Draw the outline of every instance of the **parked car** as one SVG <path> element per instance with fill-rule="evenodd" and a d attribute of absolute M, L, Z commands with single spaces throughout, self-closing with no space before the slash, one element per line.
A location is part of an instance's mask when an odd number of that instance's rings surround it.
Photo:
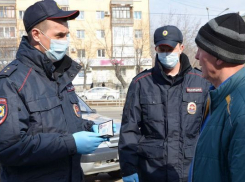
<path fill-rule="evenodd" d="M 93 88 L 88 90 L 84 92 L 78 93 L 79 96 L 84 100 L 98 100 L 102 99 L 109 100 L 119 99 L 120 94 L 119 91 L 120 90 L 116 90 L 106 87 L 95 87 Z"/>
<path fill-rule="evenodd" d="M 81 161 L 81 165 L 83 169 L 84 174 L 86 175 L 97 174 L 103 172 L 107 172 L 110 176 L 115 177 L 121 177 L 120 170 L 118 152 L 118 147 L 119 135 L 121 124 L 120 120 L 116 119 L 113 119 L 113 120 L 116 125 L 117 131 L 118 132 L 114 133 L 114 136 L 110 138 L 110 141 L 105 142 L 101 143 L 97 149 L 92 154 L 82 155 Z M 85 119 L 91 120 L 98 124 L 112 119 L 112 118 L 107 117 L 101 115 L 96 112 L 96 110 L 92 109 L 87 105 L 85 101 L 78 97 L 79 101 L 79 105 L 82 113 L 82 117 Z"/>

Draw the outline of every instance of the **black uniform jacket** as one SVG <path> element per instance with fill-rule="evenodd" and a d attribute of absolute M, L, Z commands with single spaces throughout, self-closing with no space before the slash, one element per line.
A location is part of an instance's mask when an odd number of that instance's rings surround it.
<path fill-rule="evenodd" d="M 0 128 L 0 162 L 2 166 L 2 171 L 1 178 L 2 182 L 25 182 L 81 182 L 83 178 L 83 174 L 80 165 L 80 158 L 82 156 L 77 154 L 75 142 L 72 133 L 83 130 L 90 130 L 93 122 L 82 120 L 77 98 L 74 91 L 74 87 L 71 82 L 82 67 L 66 56 L 60 61 L 53 64 L 46 56 L 28 43 L 27 37 L 23 37 L 21 44 L 17 53 L 17 59 L 7 66 L 0 74 L 0 106 L 4 109 L 2 113 Z"/>
<path fill-rule="evenodd" d="M 127 176 L 138 172 L 141 181 L 154 182 L 172 182 L 187 181 L 188 172 L 201 124 L 204 105 L 208 92 L 209 84 L 202 76 L 200 71 L 196 69 L 192 69 L 187 56 L 182 53 L 180 59 L 181 66 L 179 74 L 174 77 L 167 76 L 163 71 L 158 58 L 156 58 L 155 67 L 141 73 L 134 78 L 129 88 L 125 105 L 123 111 L 122 123 L 121 127 L 119 145 L 119 152 L 120 164 L 123 176 Z"/>

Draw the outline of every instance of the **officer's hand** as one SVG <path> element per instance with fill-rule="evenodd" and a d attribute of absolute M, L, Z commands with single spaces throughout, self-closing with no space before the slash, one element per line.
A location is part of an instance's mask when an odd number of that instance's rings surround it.
<path fill-rule="evenodd" d="M 92 126 L 92 130 L 94 133 L 98 133 L 98 124 L 97 126 L 96 124 Z M 116 133 L 117 129 L 116 128 L 116 124 L 113 124 L 113 132 Z"/>
<path fill-rule="evenodd" d="M 105 141 L 105 139 L 100 137 L 99 134 L 92 132 L 83 131 L 75 133 L 74 132 L 73 137 L 74 137 L 77 149 L 77 153 L 82 154 L 88 154 L 94 152 L 99 145 L 104 141 Z"/>
<path fill-rule="evenodd" d="M 129 176 L 123 177 L 122 176 L 123 182 L 139 182 L 138 174 L 136 173 L 133 174 Z"/>
<path fill-rule="evenodd" d="M 113 124 L 113 133 L 116 133 L 117 132 L 116 125 L 117 124 Z"/>
<path fill-rule="evenodd" d="M 94 124 L 92 127 L 92 131 L 95 133 L 99 133 L 98 130 L 98 125 Z"/>

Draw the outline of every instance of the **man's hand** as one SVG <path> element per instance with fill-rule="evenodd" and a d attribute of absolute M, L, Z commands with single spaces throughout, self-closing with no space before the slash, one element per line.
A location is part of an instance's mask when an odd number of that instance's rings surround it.
<path fill-rule="evenodd" d="M 139 182 L 138 174 L 136 173 L 133 174 L 129 176 L 123 177 L 122 180 L 123 178 L 123 182 Z"/>
<path fill-rule="evenodd" d="M 77 149 L 77 153 L 82 154 L 89 154 L 95 151 L 98 146 L 104 141 L 105 141 L 105 139 L 100 137 L 98 133 L 83 131 L 75 133 L 74 132 L 73 137 L 74 137 Z"/>

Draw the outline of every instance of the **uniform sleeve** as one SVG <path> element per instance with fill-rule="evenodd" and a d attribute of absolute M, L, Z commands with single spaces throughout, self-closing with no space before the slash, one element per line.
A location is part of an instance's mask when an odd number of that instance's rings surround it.
<path fill-rule="evenodd" d="M 137 172 L 138 157 L 137 154 L 137 145 L 141 135 L 139 128 L 139 124 L 141 121 L 141 109 L 139 101 L 139 83 L 136 83 L 132 82 L 128 90 L 125 106 L 124 105 L 122 120 L 120 133 L 119 148 L 119 158 L 122 175 L 123 176 L 127 176 Z"/>
<path fill-rule="evenodd" d="M 93 121 L 82 118 L 82 122 L 81 123 L 78 127 L 78 130 L 81 131 L 92 131 L 92 127 L 95 123 Z"/>
<path fill-rule="evenodd" d="M 6 101 L 6 107 L 3 113 L 6 117 L 0 125 L 0 163 L 6 166 L 38 165 L 44 164 L 76 153 L 76 147 L 74 139 L 70 133 L 66 135 L 58 133 L 43 133 L 32 135 L 28 133 L 28 129 L 32 127 L 32 123 L 30 121 L 30 116 L 22 100 L 17 91 L 13 85 L 10 81 L 6 81 L 7 79 L 0 79 L 0 98 L 5 99 Z"/>
<path fill-rule="evenodd" d="M 245 172 L 244 174 L 245 168 L 244 162 L 245 160 L 245 115 L 238 117 L 234 123 L 234 125 L 229 127 L 232 127 L 231 139 L 230 142 L 228 155 L 228 159 L 230 174 L 230 178 L 232 178 L 228 181 L 235 182 L 239 182 L 244 181 L 245 177 Z"/>

